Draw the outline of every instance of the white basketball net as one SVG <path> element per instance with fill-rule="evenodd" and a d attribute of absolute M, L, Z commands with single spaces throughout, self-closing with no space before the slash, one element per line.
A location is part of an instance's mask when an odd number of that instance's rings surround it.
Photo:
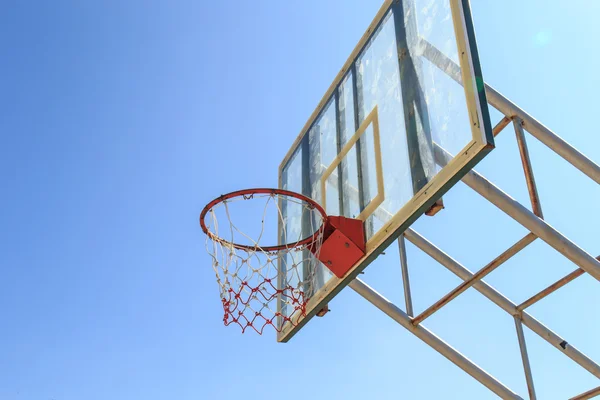
<path fill-rule="evenodd" d="M 294 197 L 278 194 L 253 194 L 235 197 L 218 203 L 206 214 L 205 221 L 210 234 L 206 238 L 206 249 L 212 260 L 212 265 L 215 272 L 224 311 L 224 324 L 229 325 L 233 323 L 239 325 L 243 332 L 250 327 L 261 335 L 266 326 L 273 326 L 279 333 L 286 322 L 294 324 L 298 314 L 304 316 L 306 312 L 306 305 L 314 291 L 318 256 L 323 238 L 323 216 L 310 204 Z M 232 203 L 242 201 L 265 202 L 259 233 L 253 236 L 242 232 L 232 220 L 230 209 Z M 267 245 L 260 241 L 287 243 L 281 250 L 265 251 Z M 271 228 L 278 224 L 279 239 L 274 238 L 265 231 L 265 223 Z M 235 247 L 234 243 L 239 243 L 241 237 L 246 248 Z M 312 234 L 312 240 L 307 244 L 299 243 Z M 267 221 L 267 215 L 276 217 L 277 221 Z"/>

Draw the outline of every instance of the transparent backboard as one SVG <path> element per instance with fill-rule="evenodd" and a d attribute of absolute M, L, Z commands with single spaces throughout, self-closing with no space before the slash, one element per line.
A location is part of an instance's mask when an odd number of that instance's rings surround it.
<path fill-rule="evenodd" d="M 493 138 L 474 36 L 468 0 L 389 0 L 384 3 L 379 12 L 311 116 L 281 164 L 279 172 L 279 187 L 309 196 L 323 205 L 329 215 L 340 215 L 363 220 L 365 224 L 366 254 L 344 278 L 336 278 L 320 263 L 313 272 L 314 280 L 305 315 L 294 315 L 294 322 L 282 326 L 277 341 L 287 341 L 412 223 L 425 212 L 438 210 L 443 206 L 441 196 L 493 148 Z M 283 217 L 286 231 L 303 235 L 304 225 L 290 208 Z M 442 168 L 435 155 L 444 151 L 451 154 L 454 158 Z M 287 315 L 283 305 L 278 311 Z"/>

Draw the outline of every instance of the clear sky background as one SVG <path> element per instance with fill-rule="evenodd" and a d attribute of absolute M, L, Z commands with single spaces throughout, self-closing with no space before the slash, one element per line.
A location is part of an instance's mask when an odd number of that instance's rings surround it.
<path fill-rule="evenodd" d="M 0 344 L 0 400 L 308 399 L 492 399 L 496 396 L 347 288 L 333 301 L 327 318 L 314 319 L 289 344 L 276 344 L 274 333 L 241 335 L 235 327 L 224 327 L 217 287 L 197 220 L 203 205 L 216 196 L 239 188 L 277 185 L 277 167 L 292 142 L 380 6 L 380 1 L 114 1 L 4 1 L 0 3 Z M 597 5 L 596 1 L 478 0 L 472 5 L 485 80 L 591 158 L 600 163 L 597 96 L 600 92 Z M 513 319 L 471 289 L 426 321 L 425 325 L 524 397 L 526 393 Z M 460 183 L 445 198 L 447 209 L 434 218 L 418 221 L 414 228 L 473 271 L 478 269 L 525 234 L 525 230 Z M 593 255 L 599 254 L 598 186 L 531 137 L 529 143 L 546 220 Z M 600 363 L 600 283 L 586 275 L 530 309 L 531 313 L 590 357 Z M 575 268 L 573 264 L 541 242 L 536 242 L 485 279 L 518 303 Z M 564 399 L 599 385 L 598 380 L 525 328 L 539 399 Z M 527 194 L 513 133 L 509 127 L 497 139 L 497 149 L 476 168 L 515 198 L 527 204 Z M 416 311 L 421 311 L 461 281 L 409 244 L 408 252 Z M 390 299 L 403 305 L 399 264 L 392 250 L 368 268 L 363 279 Z"/>

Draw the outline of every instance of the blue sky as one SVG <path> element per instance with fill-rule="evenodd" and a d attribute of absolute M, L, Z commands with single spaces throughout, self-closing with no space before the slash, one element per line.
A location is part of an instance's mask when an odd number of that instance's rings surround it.
<path fill-rule="evenodd" d="M 494 399 L 494 395 L 347 288 L 337 297 L 327 318 L 315 319 L 288 344 L 275 344 L 274 334 L 241 336 L 235 328 L 223 328 L 217 288 L 197 218 L 204 204 L 219 194 L 244 187 L 277 185 L 277 165 L 381 4 L 377 1 L 229 2 L 106 1 L 2 2 L 0 11 L 0 180 L 3 188 L 0 211 L 0 398 L 9 400 L 232 399 L 399 399 Z M 473 13 L 485 80 L 590 157 L 600 163 L 600 140 L 597 133 L 596 94 L 600 91 L 597 4 L 587 1 L 473 1 Z M 521 395 L 526 392 L 512 318 L 471 289 L 424 324 Z M 417 221 L 414 228 L 473 271 L 481 267 L 526 233 L 514 222 L 459 183 L 446 197 L 446 209 L 436 218 Z M 599 187 L 531 137 L 529 142 L 546 220 L 593 255 L 600 253 L 597 241 L 600 220 L 592 204 L 600 195 Z M 596 361 L 600 361 L 599 283 L 586 275 L 532 308 L 531 313 Z M 517 303 L 574 269 L 572 264 L 546 245 L 538 241 L 485 279 Z M 563 399 L 599 385 L 594 377 L 525 329 L 539 399 Z M 509 128 L 497 138 L 497 149 L 476 168 L 518 200 L 528 201 L 514 137 Z M 408 248 L 416 311 L 421 311 L 460 281 L 413 246 Z M 392 251 L 367 269 L 363 279 L 389 298 L 402 304 L 400 270 Z M 492 111 L 493 124 L 500 118 Z"/>

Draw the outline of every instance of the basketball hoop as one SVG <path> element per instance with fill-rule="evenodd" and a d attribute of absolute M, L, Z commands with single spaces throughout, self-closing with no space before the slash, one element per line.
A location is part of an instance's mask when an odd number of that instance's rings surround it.
<path fill-rule="evenodd" d="M 206 249 L 212 260 L 212 264 L 219 285 L 225 325 L 238 324 L 243 332 L 250 327 L 261 335 L 265 326 L 273 326 L 278 332 L 286 322 L 293 322 L 295 314 L 305 315 L 307 302 L 313 291 L 316 265 L 328 216 L 320 205 L 308 197 L 287 190 L 259 188 L 236 191 L 219 197 L 209 203 L 200 214 L 200 225 L 207 236 Z M 262 212 L 261 227 L 253 236 L 243 231 L 233 219 L 230 209 L 233 203 L 243 201 L 260 202 Z M 305 229 L 295 229 L 296 232 L 290 232 L 286 209 L 290 207 L 301 210 L 300 221 L 294 221 L 305 225 Z M 268 221 L 274 226 L 279 226 L 278 239 L 284 244 L 266 244 L 261 242 L 272 239 L 265 230 L 265 219 L 273 215 L 277 221 Z M 295 233 L 304 231 L 309 230 L 308 235 L 296 237 Z M 222 227 L 219 232 L 219 223 Z"/>
<path fill-rule="evenodd" d="M 304 195 L 286 190 L 258 188 L 242 190 L 223 195 L 208 203 L 200 215 L 200 225 L 206 236 L 206 249 L 211 258 L 217 281 L 224 313 L 224 325 L 238 324 L 244 333 L 249 327 L 261 334 L 266 326 L 273 326 L 279 333 L 286 323 L 296 324 L 298 316 L 306 317 L 306 304 L 316 290 L 316 272 L 321 262 L 338 277 L 342 278 L 365 253 L 365 240 L 362 220 L 328 215 L 318 203 Z M 240 226 L 230 208 L 233 204 L 248 201 L 262 203 L 259 209 L 262 214 L 260 229 L 253 229 Z M 277 240 L 280 244 L 263 244 L 269 240 Z M 277 226 L 277 232 L 268 232 L 270 226 Z M 250 213 L 246 212 L 236 217 L 243 219 Z M 255 230 L 254 235 L 243 231 L 247 229 Z"/>

